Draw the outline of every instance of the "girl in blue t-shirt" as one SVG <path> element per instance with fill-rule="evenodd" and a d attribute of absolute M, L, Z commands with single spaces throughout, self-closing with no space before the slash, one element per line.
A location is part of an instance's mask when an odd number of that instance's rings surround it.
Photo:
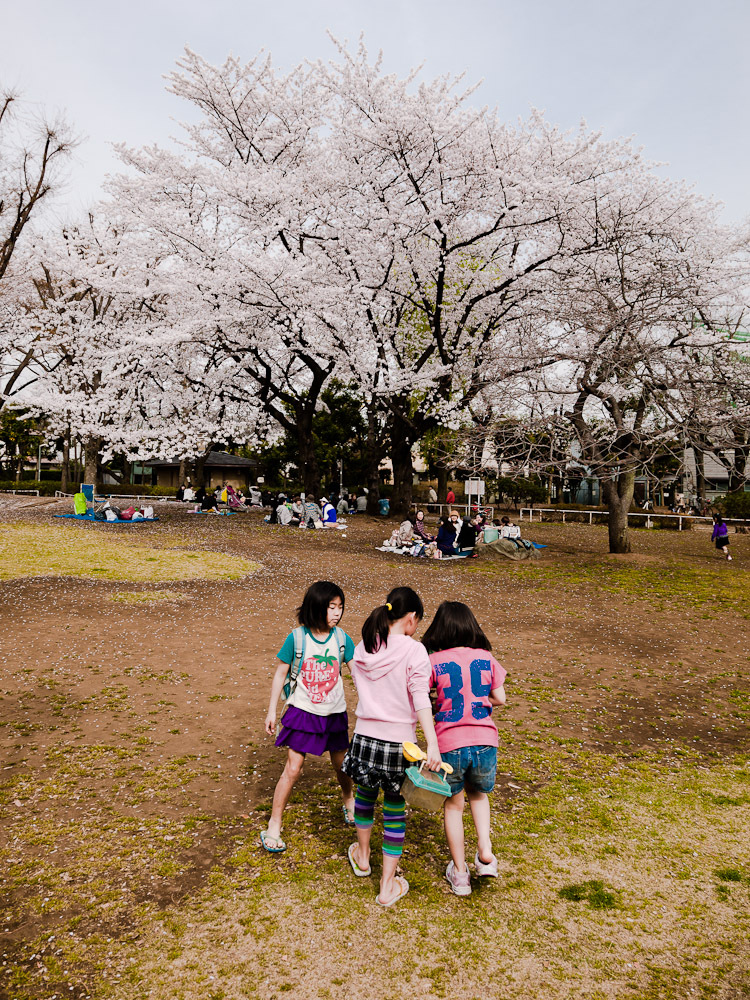
<path fill-rule="evenodd" d="M 262 845 L 270 853 L 286 851 L 286 845 L 281 837 L 283 813 L 294 786 L 302 771 L 306 754 L 321 755 L 328 752 L 342 791 L 344 819 L 348 826 L 354 823 L 354 798 L 352 781 L 340 768 L 349 745 L 346 703 L 341 671 L 342 665 L 351 661 L 354 650 L 353 640 L 337 626 L 343 616 L 345 599 L 342 589 L 330 581 L 318 581 L 309 587 L 297 612 L 300 628 L 289 634 L 278 653 L 278 665 L 273 677 L 265 728 L 268 735 L 274 735 L 278 699 L 287 680 L 292 681 L 275 746 L 287 747 L 287 761 L 274 793 L 271 816 L 266 830 L 260 833 Z"/>

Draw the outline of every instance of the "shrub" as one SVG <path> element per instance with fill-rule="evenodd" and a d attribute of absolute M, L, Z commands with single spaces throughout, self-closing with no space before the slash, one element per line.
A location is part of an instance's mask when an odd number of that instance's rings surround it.
<path fill-rule="evenodd" d="M 721 509 L 723 516 L 730 518 L 750 518 L 750 492 L 738 491 L 726 495 L 716 500 L 715 505 Z"/>

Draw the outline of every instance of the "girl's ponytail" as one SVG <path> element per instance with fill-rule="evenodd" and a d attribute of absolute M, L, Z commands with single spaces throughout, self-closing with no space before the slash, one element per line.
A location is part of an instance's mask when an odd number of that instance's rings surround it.
<path fill-rule="evenodd" d="M 362 640 L 367 653 L 374 653 L 383 645 L 387 644 L 391 624 L 413 611 L 421 621 L 424 613 L 423 605 L 419 595 L 410 587 L 399 587 L 393 589 L 388 595 L 386 603 L 374 609 L 367 618 L 362 628 Z"/>

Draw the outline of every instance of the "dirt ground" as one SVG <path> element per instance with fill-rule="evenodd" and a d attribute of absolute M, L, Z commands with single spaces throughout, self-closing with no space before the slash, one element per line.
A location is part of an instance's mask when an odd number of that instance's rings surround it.
<path fill-rule="evenodd" d="M 230 518 L 189 516 L 181 507 L 160 505 L 160 523 L 125 530 L 124 541 L 201 548 L 245 556 L 263 564 L 260 571 L 237 583 L 169 583 L 170 598 L 150 605 L 112 600 L 117 593 L 154 589 L 148 585 L 38 577 L 0 583 L 1 755 L 4 780 L 31 774 L 43 782 L 53 753 L 69 747 L 138 746 L 138 764 L 148 772 L 186 755 L 197 762 L 167 797 L 145 789 L 133 802 L 105 770 L 93 767 L 87 779 L 89 797 L 47 796 L 43 808 L 16 802 L 28 815 L 62 823 L 85 819 L 93 801 L 108 800 L 122 814 L 136 819 L 204 815 L 220 820 L 179 859 L 190 871 L 139 887 L 140 899 L 171 901 L 193 890 L 226 850 L 226 842 L 237 830 L 258 827 L 284 760 L 262 729 L 276 651 L 292 626 L 304 589 L 315 579 L 333 579 L 347 594 L 343 627 L 358 641 L 362 621 L 393 585 L 410 584 L 423 596 L 428 624 L 440 600 L 461 599 L 471 606 L 508 673 L 508 705 L 498 722 L 518 746 L 552 730 L 558 740 L 575 739 L 591 749 L 627 757 L 644 747 L 683 747 L 710 757 L 749 748 L 750 646 L 748 579 L 750 536 L 732 535 L 733 564 L 723 563 L 703 532 L 636 531 L 632 557 L 607 555 L 604 527 L 534 524 L 527 535 L 548 546 L 538 563 L 435 562 L 375 552 L 392 525 L 366 517 L 352 518 L 347 531 L 313 532 L 266 526 L 252 511 Z M 55 929 L 61 916 L 25 911 L 21 889 L 6 886 L 9 920 L 1 927 L 4 952 Z M 119 529 L 52 520 L 61 505 L 3 500 L 0 513 L 2 521 L 59 525 L 62 532 L 105 532 Z M 668 586 L 672 576 L 679 582 L 687 564 L 708 575 L 708 600 Z M 300 786 L 302 793 L 329 779 L 326 762 L 310 760 Z M 744 596 L 739 603 L 711 603 L 711 580 L 725 581 L 730 573 L 730 590 Z M 499 796 L 512 796 L 514 782 L 506 775 L 498 787 Z M 350 721 L 356 701 L 349 685 Z"/>

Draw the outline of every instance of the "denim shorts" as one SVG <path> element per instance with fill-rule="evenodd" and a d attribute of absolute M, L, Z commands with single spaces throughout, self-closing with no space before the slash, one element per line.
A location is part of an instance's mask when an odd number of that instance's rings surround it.
<path fill-rule="evenodd" d="M 469 746 L 441 753 L 442 760 L 453 766 L 453 773 L 445 775 L 453 796 L 467 788 L 471 791 L 488 793 L 493 790 L 496 778 L 497 760 L 497 748 L 493 746 Z"/>

